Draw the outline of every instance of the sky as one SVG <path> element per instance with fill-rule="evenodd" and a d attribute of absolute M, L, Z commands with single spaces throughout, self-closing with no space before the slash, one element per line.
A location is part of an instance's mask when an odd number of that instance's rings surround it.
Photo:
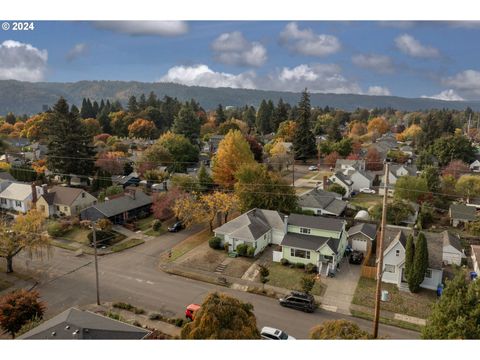
<path fill-rule="evenodd" d="M 290 91 L 300 91 L 306 87 L 312 92 L 325 93 L 349 93 L 373 95 L 390 95 L 406 97 L 428 97 L 446 100 L 480 100 L 480 22 L 465 21 L 461 22 L 310 21 L 97 21 L 35 21 L 33 31 L 0 31 L 0 79 L 13 79 L 25 81 L 72 82 L 83 80 L 132 80 L 148 82 L 171 82 L 192 85 Z"/>

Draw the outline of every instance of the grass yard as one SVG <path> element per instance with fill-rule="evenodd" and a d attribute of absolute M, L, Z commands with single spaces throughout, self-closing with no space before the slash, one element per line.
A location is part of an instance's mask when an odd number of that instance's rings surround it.
<path fill-rule="evenodd" d="M 399 320 L 382 317 L 380 315 L 379 320 L 379 322 L 388 325 L 390 325 L 402 328 L 419 332 L 421 331 L 423 327 L 422 326 Z M 352 316 L 368 320 L 373 321 L 374 317 L 372 314 L 368 314 L 360 311 L 354 310 L 350 310 Z"/>
<path fill-rule="evenodd" d="M 375 194 L 371 194 L 359 193 L 351 198 L 349 202 L 351 203 L 349 204 L 365 209 L 367 209 L 373 206 L 382 202 L 382 196 L 377 195 Z"/>
<path fill-rule="evenodd" d="M 396 285 L 383 283 L 381 289 L 389 291 L 390 300 L 386 302 L 382 302 L 382 310 L 403 314 L 424 319 L 428 317 L 431 311 L 431 306 L 436 300 L 436 293 L 430 290 L 422 289 L 416 294 L 400 291 Z M 375 296 L 375 289 L 376 283 L 374 279 L 360 278 L 352 302 L 354 304 L 374 308 Z"/>
<path fill-rule="evenodd" d="M 297 195 L 299 195 L 309 191 L 313 189 L 314 188 L 306 187 L 295 187 L 295 191 Z"/>
<path fill-rule="evenodd" d="M 302 269 L 291 268 L 277 263 L 271 263 L 269 266 L 269 270 L 270 272 L 268 285 L 284 288 L 292 290 L 301 290 L 301 278 L 306 275 L 305 271 Z M 316 282 L 311 294 L 318 295 L 322 295 L 325 290 L 325 286 L 319 282 Z"/>
<path fill-rule="evenodd" d="M 171 256 L 169 259 L 168 254 L 163 254 L 160 261 L 167 262 L 172 262 L 184 255 L 196 247 L 205 242 L 207 242 L 210 237 L 213 236 L 210 232 L 208 228 L 204 230 L 192 235 L 184 240 L 180 243 L 173 247 L 171 251 Z"/>
<path fill-rule="evenodd" d="M 140 231 L 145 231 L 150 229 L 152 225 L 152 223 L 154 219 L 153 215 L 151 215 L 146 218 L 141 219 L 136 221 L 138 227 Z"/>
<path fill-rule="evenodd" d="M 6 290 L 7 289 L 13 285 L 11 282 L 4 280 L 0 279 L 0 291 Z"/>
<path fill-rule="evenodd" d="M 142 239 L 133 238 L 117 244 L 110 247 L 110 251 L 115 252 L 117 252 L 134 247 L 144 243 L 145 241 Z"/>
<path fill-rule="evenodd" d="M 92 231 L 89 229 L 75 226 L 69 231 L 64 235 L 60 237 L 71 241 L 72 241 L 87 245 L 88 245 L 89 241 L 87 236 Z"/>
<path fill-rule="evenodd" d="M 145 231 L 144 232 L 145 235 L 152 236 L 159 236 L 167 232 L 166 228 L 163 227 L 163 224 L 162 227 L 159 231 L 156 231 L 151 228 Z"/>

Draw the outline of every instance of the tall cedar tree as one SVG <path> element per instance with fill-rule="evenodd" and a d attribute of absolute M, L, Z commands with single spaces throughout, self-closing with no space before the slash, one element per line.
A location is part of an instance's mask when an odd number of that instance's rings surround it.
<path fill-rule="evenodd" d="M 423 233 L 419 233 L 414 249 L 413 269 L 410 270 L 408 285 L 411 292 L 415 293 L 420 290 L 420 284 L 424 281 L 426 271 L 428 267 L 428 254 L 427 241 L 425 236 Z"/>
<path fill-rule="evenodd" d="M 262 101 L 259 107 L 257 115 L 256 122 L 257 131 L 262 134 L 266 134 L 271 133 L 272 129 L 271 128 L 271 121 L 272 113 L 271 109 L 268 104 L 265 100 L 262 100 Z"/>
<path fill-rule="evenodd" d="M 272 122 L 271 126 L 273 131 L 276 132 L 280 124 L 288 119 L 289 105 L 285 103 L 284 103 L 282 98 L 281 97 L 274 110 L 272 118 Z"/>
<path fill-rule="evenodd" d="M 447 281 L 446 286 L 439 300 L 433 304 L 433 308 L 425 326 L 422 331 L 422 339 L 480 339 L 480 281 L 467 281 L 465 271 L 458 271 L 453 280 Z"/>
<path fill-rule="evenodd" d="M 226 115 L 223 108 L 221 104 L 219 104 L 216 110 L 215 117 L 215 122 L 217 126 L 218 126 L 226 121 L 227 119 Z"/>
<path fill-rule="evenodd" d="M 306 161 L 308 158 L 316 155 L 315 137 L 310 128 L 311 107 L 309 94 L 306 88 L 302 93 L 301 99 L 298 105 L 298 114 L 299 114 L 297 130 L 293 140 L 293 150 L 295 159 Z"/>
<path fill-rule="evenodd" d="M 95 150 L 92 144 L 92 140 L 88 135 L 86 130 L 77 114 L 71 113 L 68 109 L 68 104 L 64 98 L 60 98 L 53 108 L 53 117 L 49 131 L 47 166 L 50 171 L 56 172 L 67 175 L 67 181 L 70 186 L 71 179 L 70 174 L 74 174 L 82 176 L 89 176 L 93 175 Z"/>
<path fill-rule="evenodd" d="M 204 163 L 202 162 L 199 169 L 197 173 L 197 178 L 202 191 L 207 191 L 213 188 L 213 180 L 209 173 L 208 172 L 206 167 Z"/>
<path fill-rule="evenodd" d="M 256 122 L 256 115 L 254 107 L 252 106 L 249 107 L 247 106 L 242 115 L 242 117 L 243 121 L 247 123 L 249 127 L 249 128 L 253 128 L 255 126 Z"/>
<path fill-rule="evenodd" d="M 413 271 L 412 272 L 414 261 L 414 240 L 413 235 L 410 234 L 407 239 L 406 246 L 405 256 L 405 260 L 404 275 L 408 282 L 410 278 L 410 276 Z"/>
<path fill-rule="evenodd" d="M 199 117 L 197 116 L 192 107 L 192 106 L 188 104 L 183 105 L 175 118 L 173 125 L 172 130 L 175 133 L 184 135 L 193 144 L 198 144 L 198 140 L 199 138 L 201 125 Z"/>

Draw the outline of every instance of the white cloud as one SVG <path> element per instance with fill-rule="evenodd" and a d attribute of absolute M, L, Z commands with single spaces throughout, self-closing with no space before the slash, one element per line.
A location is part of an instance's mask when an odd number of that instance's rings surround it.
<path fill-rule="evenodd" d="M 98 21 L 93 23 L 96 28 L 110 30 L 116 32 L 136 36 L 148 35 L 169 36 L 175 36 L 182 35 L 188 32 L 188 24 L 183 21 Z"/>
<path fill-rule="evenodd" d="M 258 67 L 263 65 L 267 59 L 267 51 L 263 45 L 258 42 L 248 42 L 240 31 L 236 31 L 234 32 L 221 34 L 212 44 L 212 49 L 214 50 L 217 61 L 230 65 L 251 66 Z"/>
<path fill-rule="evenodd" d="M 296 22 L 292 22 L 287 24 L 285 28 L 280 35 L 280 42 L 292 51 L 305 55 L 323 57 L 338 52 L 341 48 L 340 41 L 335 36 L 324 34 L 316 34 L 310 29 L 300 30 Z"/>
<path fill-rule="evenodd" d="M 7 40 L 0 44 L 0 79 L 11 79 L 23 81 L 30 81 L 34 82 L 43 80 L 47 66 L 48 54 L 47 50 L 40 50 L 31 45 L 12 40 Z"/>
<path fill-rule="evenodd" d="M 404 34 L 399 36 L 395 39 L 395 43 L 398 49 L 404 53 L 410 56 L 415 57 L 428 58 L 432 58 L 440 56 L 439 50 L 435 48 L 430 46 L 422 45 L 420 42 L 410 35 Z"/>
<path fill-rule="evenodd" d="M 380 86 L 370 86 L 367 91 L 368 96 L 369 95 L 382 96 L 390 96 L 391 94 L 390 90 L 388 88 Z"/>
<path fill-rule="evenodd" d="M 199 64 L 198 65 L 188 66 L 175 66 L 169 69 L 167 73 L 158 80 L 161 82 L 172 82 L 192 86 L 220 87 L 243 88 L 256 88 L 254 81 L 256 75 L 252 72 L 241 73 L 237 75 L 227 73 L 212 71 L 207 65 Z"/>
<path fill-rule="evenodd" d="M 88 47 L 86 43 L 78 43 L 71 48 L 66 55 L 67 62 L 68 61 L 72 61 L 88 52 Z"/>
<path fill-rule="evenodd" d="M 459 73 L 453 76 L 442 79 L 442 82 L 446 85 L 451 87 L 459 91 L 464 92 L 470 95 L 480 96 L 480 72 L 478 71 L 469 69 Z"/>
<path fill-rule="evenodd" d="M 428 98 L 441 100 L 448 101 L 462 101 L 466 100 L 459 95 L 452 89 L 448 89 L 443 91 L 442 91 L 438 94 L 432 95 L 430 96 L 424 95 L 420 97 L 424 98 Z"/>
<path fill-rule="evenodd" d="M 359 67 L 368 69 L 376 72 L 383 73 L 392 73 L 394 70 L 394 68 L 392 60 L 389 56 L 377 54 L 357 54 L 352 57 L 352 63 Z"/>

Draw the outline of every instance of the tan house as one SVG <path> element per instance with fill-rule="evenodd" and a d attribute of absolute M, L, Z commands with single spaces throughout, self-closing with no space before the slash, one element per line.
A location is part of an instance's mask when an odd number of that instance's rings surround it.
<path fill-rule="evenodd" d="M 54 215 L 61 216 L 75 216 L 79 215 L 80 211 L 86 208 L 97 204 L 97 199 L 87 192 L 82 189 L 60 186 L 54 186 L 42 195 L 39 198 L 37 202 L 37 209 L 43 213 L 47 218 Z"/>

